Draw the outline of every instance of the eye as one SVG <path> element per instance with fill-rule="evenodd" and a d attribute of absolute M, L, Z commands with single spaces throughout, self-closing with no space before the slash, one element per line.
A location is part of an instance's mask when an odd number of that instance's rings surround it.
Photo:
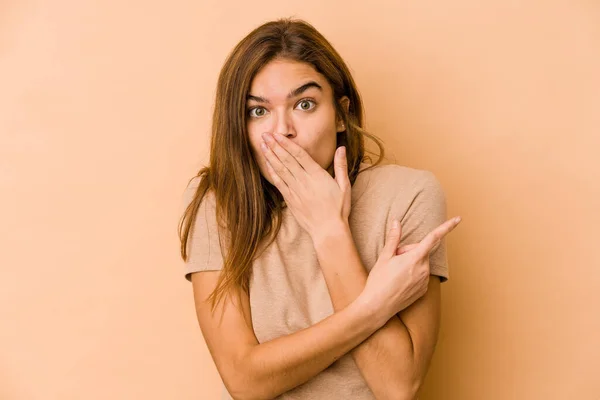
<path fill-rule="evenodd" d="M 256 107 L 250 108 L 248 112 L 250 117 L 257 118 L 263 117 L 266 113 L 267 112 L 265 108 L 263 107 L 258 106 Z"/>
<path fill-rule="evenodd" d="M 305 100 L 301 100 L 297 105 L 297 109 L 298 108 L 304 111 L 309 111 L 316 107 L 316 102 L 312 100 L 307 99 L 303 99 Z"/>

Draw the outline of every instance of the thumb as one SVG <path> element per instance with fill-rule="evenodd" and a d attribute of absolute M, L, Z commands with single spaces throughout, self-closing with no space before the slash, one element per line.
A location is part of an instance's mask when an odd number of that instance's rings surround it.
<path fill-rule="evenodd" d="M 347 163 L 346 150 L 345 146 L 341 146 L 336 150 L 334 158 L 334 165 L 335 179 L 340 189 L 345 190 L 348 185 L 348 176 Z"/>
<path fill-rule="evenodd" d="M 395 255 L 396 251 L 401 239 L 401 234 L 402 232 L 399 219 L 394 219 L 392 223 L 392 227 L 391 227 L 387 237 L 383 252 L 385 253 L 388 258 L 390 258 Z"/>

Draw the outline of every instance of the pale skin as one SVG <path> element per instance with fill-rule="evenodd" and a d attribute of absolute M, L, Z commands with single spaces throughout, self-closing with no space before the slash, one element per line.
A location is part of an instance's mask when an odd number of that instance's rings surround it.
<path fill-rule="evenodd" d="M 331 88 L 324 77 L 307 64 L 281 60 L 268 63 L 254 79 L 250 90 L 248 128 L 252 147 L 262 173 L 282 194 L 295 219 L 311 235 L 335 310 L 334 314 L 303 330 L 259 344 L 252 329 L 248 295 L 230 296 L 212 313 L 206 299 L 216 285 L 219 271 L 207 271 L 192 274 L 195 302 L 199 324 L 218 370 L 230 394 L 236 399 L 263 399 L 272 398 L 309 380 L 345 354 L 351 354 L 367 383 L 378 399 L 413 399 L 417 394 L 433 353 L 439 328 L 440 298 L 439 278 L 430 275 L 429 254 L 432 248 L 461 221 L 452 218 L 428 234 L 422 241 L 399 248 L 402 227 L 392 229 L 376 263 L 369 273 L 360 260 L 348 226 L 350 210 L 350 186 L 343 147 L 336 151 L 335 133 L 344 129 L 342 121 L 336 117 Z M 264 139 L 267 149 L 260 149 Z"/>

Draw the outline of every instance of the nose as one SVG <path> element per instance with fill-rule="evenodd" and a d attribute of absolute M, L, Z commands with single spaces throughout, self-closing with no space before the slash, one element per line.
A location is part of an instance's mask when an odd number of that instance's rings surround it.
<path fill-rule="evenodd" d="M 273 133 L 277 133 L 287 137 L 291 138 L 296 136 L 294 125 L 291 115 L 290 115 L 284 111 L 276 113 L 274 126 L 273 127 Z"/>

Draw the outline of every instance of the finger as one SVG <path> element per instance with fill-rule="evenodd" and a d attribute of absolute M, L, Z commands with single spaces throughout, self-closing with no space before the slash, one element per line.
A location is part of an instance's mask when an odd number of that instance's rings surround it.
<path fill-rule="evenodd" d="M 396 255 L 400 255 L 412 250 L 413 249 L 419 246 L 418 242 L 417 244 L 413 244 L 405 245 L 401 247 L 396 250 Z"/>
<path fill-rule="evenodd" d="M 423 238 L 419 244 L 418 254 L 421 258 L 429 255 L 429 253 L 436 244 L 443 239 L 444 236 L 450 232 L 460 223 L 461 219 L 460 217 L 456 217 L 448 220 L 443 223 L 428 234 Z"/>
<path fill-rule="evenodd" d="M 392 225 L 388 233 L 384 247 L 382 253 L 385 257 L 390 258 L 394 255 L 397 248 L 399 244 L 401 236 L 401 228 L 400 221 L 396 219 L 392 221 Z"/>
<path fill-rule="evenodd" d="M 284 182 L 288 189 L 293 190 L 296 180 L 289 169 L 286 167 L 272 150 L 267 143 L 263 141 L 261 144 L 261 148 L 267 162 L 270 163 L 272 170 L 276 173 L 277 177 Z"/>
<path fill-rule="evenodd" d="M 304 149 L 283 135 L 279 134 L 275 134 L 274 136 L 278 144 L 285 150 L 295 158 L 298 163 L 309 175 L 320 172 L 322 168 Z"/>
<path fill-rule="evenodd" d="M 348 174 L 348 168 L 347 163 L 346 150 L 345 146 L 340 146 L 336 151 L 334 158 L 334 165 L 335 179 L 339 186 L 342 191 L 346 190 L 350 185 Z"/>
<path fill-rule="evenodd" d="M 268 133 L 263 134 L 263 138 L 272 151 L 277 157 L 281 163 L 298 182 L 303 182 L 304 178 L 307 173 L 297 159 L 296 160 L 295 154 L 292 154 L 280 144 L 279 140 L 274 140 L 273 136 Z M 280 138 L 284 138 L 284 136 L 279 134 L 274 134 Z"/>
<path fill-rule="evenodd" d="M 285 183 L 277 174 L 273 167 L 268 160 L 266 162 L 267 170 L 273 181 L 274 186 L 281 192 L 283 197 L 287 204 L 289 197 L 289 189 L 287 185 Z"/>

